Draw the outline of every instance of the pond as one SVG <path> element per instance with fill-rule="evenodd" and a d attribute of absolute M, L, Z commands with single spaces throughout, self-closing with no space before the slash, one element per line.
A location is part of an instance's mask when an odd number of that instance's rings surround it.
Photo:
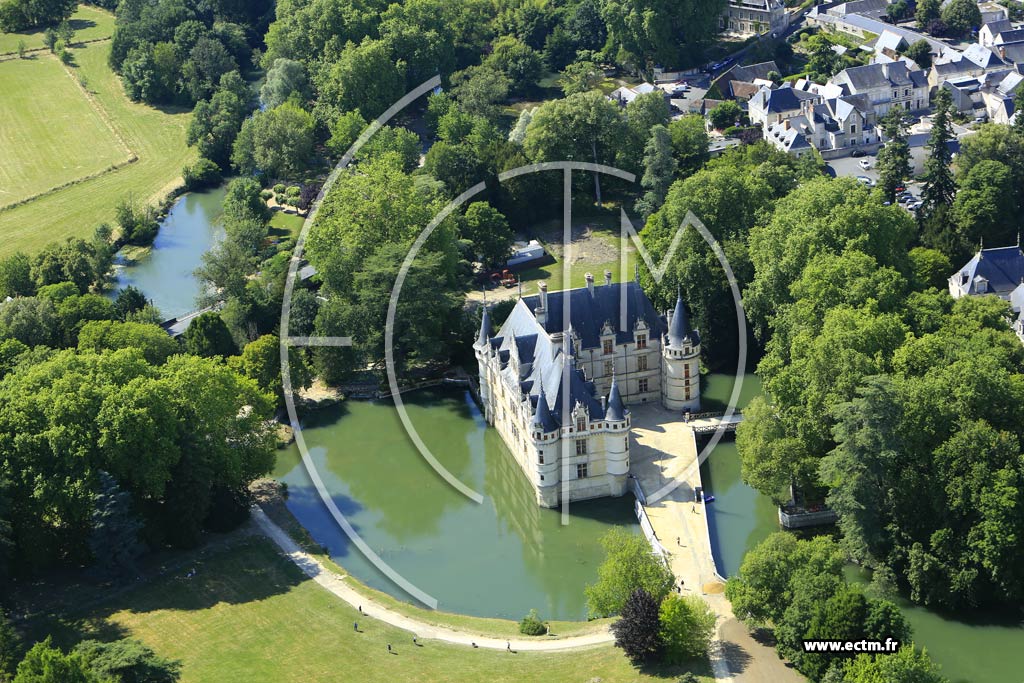
<path fill-rule="evenodd" d="M 925 647 L 934 661 L 941 665 L 943 674 L 953 683 L 1003 683 L 1020 678 L 1020 671 L 1024 669 L 1024 629 L 1018 623 L 966 621 L 966 616 L 956 619 L 901 600 L 900 607 L 911 625 L 917 645 Z M 777 510 L 770 500 L 741 481 L 738 451 L 732 437 L 720 442 L 701 468 L 702 481 L 707 492 L 715 496 L 715 501 L 707 507 L 714 559 L 720 573 L 729 577 L 737 573 L 744 554 L 779 528 Z M 733 379 L 725 375 L 707 377 L 704 405 L 722 405 L 708 410 L 723 409 L 732 388 Z M 755 376 L 745 377 L 740 407 L 745 406 L 749 399 L 760 393 L 760 382 Z M 867 582 L 867 578 L 855 567 L 849 566 L 847 575 L 850 580 Z"/>
<path fill-rule="evenodd" d="M 484 504 L 476 504 L 449 486 L 427 464 L 410 441 L 391 402 L 347 401 L 334 408 L 319 411 L 303 421 L 303 431 L 312 458 L 334 501 L 370 547 L 413 584 L 439 600 L 439 609 L 477 616 L 519 619 L 532 607 L 548 619 L 586 619 L 584 585 L 594 582 L 603 556 L 598 540 L 613 524 L 640 531 L 633 514 L 633 496 L 572 504 L 570 524 L 562 526 L 559 511 L 537 507 L 532 488 L 494 429 L 489 429 L 469 392 L 462 390 L 421 390 L 404 397 L 411 421 L 434 454 L 454 475 L 484 495 Z M 411 599 L 381 574 L 349 541 L 322 505 L 294 446 L 280 453 L 274 476 L 288 484 L 288 507 L 317 541 L 326 546 L 334 559 L 361 582 L 405 600 Z"/>
<path fill-rule="evenodd" d="M 196 298 L 200 292 L 200 286 L 192 272 L 202 264 L 202 256 L 223 237 L 224 231 L 220 221 L 223 212 L 222 205 L 226 191 L 223 187 L 211 191 L 185 194 L 174 203 L 166 217 L 161 222 L 160 229 L 150 251 L 134 263 L 126 264 L 120 254 L 115 263 L 115 281 L 109 295 L 113 297 L 123 288 L 132 285 L 141 290 L 159 310 L 165 319 L 184 315 L 196 309 Z"/>

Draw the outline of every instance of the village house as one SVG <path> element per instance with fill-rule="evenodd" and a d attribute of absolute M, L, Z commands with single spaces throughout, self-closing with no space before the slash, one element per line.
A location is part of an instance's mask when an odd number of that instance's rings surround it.
<path fill-rule="evenodd" d="M 780 0 L 729 0 L 728 5 L 720 17 L 720 29 L 725 33 L 741 38 L 768 33 L 777 34 L 788 28 L 789 16 L 784 3 Z"/>
<path fill-rule="evenodd" d="M 479 368 L 480 397 L 487 422 L 495 428 L 535 490 L 538 505 L 555 508 L 563 499 L 578 500 L 625 494 L 629 469 L 630 415 L 627 405 L 656 402 L 680 414 L 700 411 L 699 373 L 700 335 L 691 327 L 681 297 L 672 311 L 659 316 L 637 281 L 613 285 L 610 272 L 605 273 L 604 285 L 595 285 L 593 277 L 587 273 L 585 287 L 549 293 L 542 282 L 537 295 L 520 298 L 496 334 L 492 332 L 489 311 L 485 308 L 474 348 Z"/>
<path fill-rule="evenodd" d="M 881 142 L 881 132 L 875 124 L 874 113 L 865 95 L 859 95 L 804 102 L 801 114 L 765 128 L 765 139 L 778 148 L 799 157 L 814 147 L 828 158 L 843 154 L 854 149 L 876 145 Z"/>
<path fill-rule="evenodd" d="M 844 69 L 828 82 L 842 87 L 846 95 L 865 95 L 877 118 L 882 118 L 892 107 L 901 107 L 911 111 L 919 111 L 927 108 L 929 104 L 929 86 L 926 76 L 922 71 L 910 68 L 905 62 L 896 61 L 882 64 L 878 63 Z"/>
<path fill-rule="evenodd" d="M 804 102 L 819 100 L 817 95 L 787 86 L 778 88 L 774 88 L 767 86 L 762 86 L 759 90 L 748 102 L 748 115 L 753 125 L 761 125 L 766 129 L 770 126 L 778 124 L 787 119 L 802 115 Z"/>
<path fill-rule="evenodd" d="M 947 80 L 942 86 L 951 92 L 953 105 L 958 111 L 971 117 L 980 118 L 997 123 L 1008 124 L 1014 114 L 1015 94 L 1024 82 L 1024 76 L 1015 70 L 1005 69 L 977 76 Z"/>
<path fill-rule="evenodd" d="M 1021 249 L 1018 237 L 1018 244 L 1011 246 L 985 249 L 981 247 L 971 260 L 949 278 L 948 285 L 951 296 L 956 299 L 966 296 L 994 295 L 1009 302 L 1013 314 L 1012 325 L 1019 338 L 1024 342 L 1024 253 Z"/>

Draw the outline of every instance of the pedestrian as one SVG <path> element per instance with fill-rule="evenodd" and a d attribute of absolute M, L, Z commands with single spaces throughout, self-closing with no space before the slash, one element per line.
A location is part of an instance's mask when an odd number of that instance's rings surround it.
<path fill-rule="evenodd" d="M 413 646 L 417 646 L 420 644 L 418 644 L 416 636 L 413 636 L 412 639 L 412 643 L 415 645 Z"/>
<path fill-rule="evenodd" d="M 392 653 L 392 647 L 390 643 L 388 643 L 387 646 L 387 651 L 390 653 Z"/>
<path fill-rule="evenodd" d="M 361 604 L 358 608 L 359 613 L 362 614 L 363 612 L 361 606 Z"/>
<path fill-rule="evenodd" d="M 478 648 L 477 644 L 476 644 L 474 640 L 473 642 L 472 640 L 471 645 L 474 649 Z"/>
<path fill-rule="evenodd" d="M 359 631 L 358 626 L 358 622 L 354 622 L 354 631 L 357 632 Z"/>
<path fill-rule="evenodd" d="M 511 649 L 510 642 L 507 641 L 507 651 L 510 652 L 511 652 Z"/>
<path fill-rule="evenodd" d="M 681 537 L 677 537 L 677 545 L 681 547 L 682 545 L 681 541 Z"/>

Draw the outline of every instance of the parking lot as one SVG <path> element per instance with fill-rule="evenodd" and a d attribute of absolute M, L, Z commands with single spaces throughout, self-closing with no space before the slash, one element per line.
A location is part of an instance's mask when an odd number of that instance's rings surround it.
<path fill-rule="evenodd" d="M 827 161 L 828 172 L 835 177 L 849 177 L 853 178 L 866 177 L 877 184 L 879 178 L 876 166 L 877 160 L 875 154 L 859 158 L 847 157 Z M 920 200 L 921 194 L 921 184 L 912 180 L 904 184 L 906 188 L 916 199 Z M 870 167 L 866 170 L 859 165 L 862 160 L 868 160 Z"/>

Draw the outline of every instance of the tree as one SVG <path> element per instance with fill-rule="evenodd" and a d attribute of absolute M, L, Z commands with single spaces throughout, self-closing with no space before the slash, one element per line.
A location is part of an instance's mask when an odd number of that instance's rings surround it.
<path fill-rule="evenodd" d="M 185 187 L 190 191 L 199 191 L 218 186 L 222 180 L 221 169 L 217 164 L 209 159 L 200 157 L 194 164 L 185 166 L 182 171 L 182 177 Z"/>
<path fill-rule="evenodd" d="M 82 657 L 91 671 L 103 680 L 111 680 L 123 683 L 175 683 L 179 678 L 181 666 L 180 662 L 161 657 L 145 644 L 137 640 L 125 638 L 111 642 L 102 642 L 94 640 L 84 640 L 74 647 L 74 653 Z"/>
<path fill-rule="evenodd" d="M 704 119 L 699 115 L 693 114 L 672 120 L 667 127 L 671 137 L 673 150 L 677 160 L 679 173 L 685 175 L 700 169 L 708 159 L 710 142 L 704 123 Z"/>
<path fill-rule="evenodd" d="M 481 116 L 490 119 L 496 119 L 501 111 L 500 105 L 505 101 L 512 86 L 512 82 L 507 75 L 496 67 L 489 63 L 484 65 L 471 67 L 453 74 L 451 78 L 452 88 L 452 95 L 462 110 L 470 114 Z"/>
<path fill-rule="evenodd" d="M 86 322 L 82 327 L 78 335 L 78 349 L 82 351 L 88 350 L 98 352 L 132 348 L 140 350 L 147 362 L 153 365 L 161 365 L 171 356 L 181 352 L 178 342 L 172 338 L 162 329 L 155 325 L 129 321 L 98 320 Z"/>
<path fill-rule="evenodd" d="M 217 90 L 209 100 L 201 100 L 196 104 L 187 132 L 186 142 L 190 145 L 196 145 L 200 156 L 212 161 L 225 169 L 230 161 L 231 150 L 240 128 L 251 108 L 248 86 L 234 70 L 222 76 Z"/>
<path fill-rule="evenodd" d="M 31 259 L 21 251 L 16 253 L 0 261 L 0 302 L 8 297 L 30 296 L 35 293 L 36 286 L 31 273 Z"/>
<path fill-rule="evenodd" d="M 626 655 L 633 663 L 638 664 L 652 661 L 660 655 L 662 650 L 661 634 L 661 624 L 659 618 L 659 602 L 644 589 L 638 588 L 630 593 L 621 608 L 620 618 L 610 626 L 615 638 L 615 645 L 623 649 Z"/>
<path fill-rule="evenodd" d="M 1013 244 L 1019 231 L 1018 208 L 1016 201 L 1018 190 L 1015 186 L 1013 170 L 1001 161 L 985 160 L 974 165 L 957 179 L 958 187 L 952 207 L 952 216 L 962 249 L 955 256 L 974 251 L 975 246 L 985 241 L 993 247 Z"/>
<path fill-rule="evenodd" d="M 594 61 L 576 61 L 567 65 L 561 73 L 560 85 L 565 96 L 586 92 L 592 89 L 604 79 L 604 71 Z"/>
<path fill-rule="evenodd" d="M 36 643 L 28 652 L 19 665 L 12 683 L 101 683 L 100 677 L 92 673 L 82 657 L 76 654 L 65 654 L 53 647 L 51 639 L 47 637 L 44 641 Z"/>
<path fill-rule="evenodd" d="M 643 535 L 630 533 L 617 527 L 609 530 L 600 540 L 607 556 L 598 570 L 598 581 L 585 589 L 590 616 L 601 617 L 620 614 L 629 597 L 638 589 L 642 589 L 658 603 L 670 592 L 674 584 L 674 577 L 659 557 L 655 555 Z"/>
<path fill-rule="evenodd" d="M 94 563 L 94 568 L 102 577 L 111 578 L 128 575 L 136 570 L 136 560 L 144 553 L 144 547 L 138 537 L 144 525 L 134 512 L 131 494 L 120 489 L 116 481 L 108 473 L 100 471 L 99 476 L 100 491 L 94 496 L 94 509 L 92 515 L 92 530 L 89 537 L 89 544 Z"/>
<path fill-rule="evenodd" d="M 469 240 L 486 267 L 499 267 L 504 265 L 510 254 L 514 239 L 513 234 L 504 215 L 485 202 L 474 202 L 469 205 L 460 223 L 460 232 L 464 238 Z"/>
<path fill-rule="evenodd" d="M 614 164 L 621 151 L 621 143 L 627 132 L 619 107 L 598 92 L 587 92 L 569 96 L 562 100 L 548 101 L 537 108 L 527 129 L 523 145 L 527 156 L 535 162 L 571 159 L 591 161 L 600 164 Z M 595 171 L 594 176 L 596 202 L 601 203 L 600 181 L 599 174 Z"/>
<path fill-rule="evenodd" d="M 718 130 L 722 130 L 728 127 L 736 125 L 743 115 L 739 105 L 732 101 L 724 101 L 717 106 L 707 115 L 713 127 Z"/>
<path fill-rule="evenodd" d="M 918 30 L 927 30 L 930 24 L 940 16 L 941 6 L 940 0 L 918 0 L 915 18 Z"/>
<path fill-rule="evenodd" d="M 222 76 L 237 69 L 237 63 L 221 42 L 214 38 L 205 36 L 198 39 L 181 66 L 181 77 L 184 90 L 194 102 L 210 96 L 214 91 Z"/>
<path fill-rule="evenodd" d="M 543 65 L 540 54 L 515 37 L 506 35 L 498 38 L 492 45 L 492 52 L 484 61 L 485 66 L 491 67 L 505 75 L 508 79 L 511 93 L 524 94 L 528 89 L 532 88 L 540 76 Z"/>
<path fill-rule="evenodd" d="M 651 128 L 651 134 L 644 151 L 644 173 L 641 179 L 641 185 L 645 191 L 643 198 L 637 203 L 638 210 L 645 218 L 659 208 L 664 201 L 670 185 L 673 181 L 678 165 L 673 153 L 671 136 L 665 126 L 659 124 Z"/>
<path fill-rule="evenodd" d="M 22 644 L 17 632 L 13 627 L 5 614 L 0 609 L 0 676 L 7 680 L 13 677 L 17 664 L 20 660 L 22 652 Z"/>
<path fill-rule="evenodd" d="M 680 64 L 686 55 L 698 55 L 700 46 L 716 34 L 718 18 L 725 6 L 725 2 L 681 2 L 661 0 L 642 0 L 638 2 L 614 1 L 600 3 L 600 13 L 607 27 L 609 53 L 618 52 L 617 62 L 628 63 L 645 70 L 654 64 Z"/>
<path fill-rule="evenodd" d="M 925 70 L 929 69 L 932 63 L 931 46 L 926 40 L 920 39 L 909 45 L 903 55 L 913 60 L 920 67 Z"/>
<path fill-rule="evenodd" d="M 43 297 L 21 297 L 0 306 L 0 338 L 16 339 L 28 347 L 41 346 L 56 346 L 59 341 L 58 318 L 55 305 L 50 299 Z"/>
<path fill-rule="evenodd" d="M 981 26 L 982 22 L 981 12 L 977 4 L 971 0 L 951 0 L 941 8 L 940 16 L 949 33 L 954 36 L 964 36 Z"/>
<path fill-rule="evenodd" d="M 312 116 L 300 107 L 288 101 L 273 109 L 256 113 L 244 122 L 233 147 L 232 163 L 244 173 L 250 174 L 259 170 L 273 177 L 295 177 L 308 167 L 313 150 L 314 134 L 314 121 Z"/>
<path fill-rule="evenodd" d="M 266 392 L 278 396 L 282 395 L 281 352 L 279 338 L 275 335 L 267 334 L 245 345 L 240 356 L 234 366 L 239 373 L 254 380 Z M 301 353 L 290 353 L 289 364 L 292 389 L 302 389 L 310 385 L 311 378 Z"/>
<path fill-rule="evenodd" d="M 935 112 L 932 119 L 932 127 L 926 147 L 927 151 L 922 192 L 925 212 L 933 213 L 941 206 L 948 208 L 952 205 L 956 187 L 951 167 L 952 155 L 948 145 L 953 136 L 950 114 L 952 103 L 950 91 L 946 88 L 939 88 L 935 97 Z"/>
<path fill-rule="evenodd" d="M 71 16 L 77 5 L 76 0 L 4 0 L 0 5 L 0 31 L 7 33 L 20 32 L 47 25 L 53 25 L 64 21 Z"/>
<path fill-rule="evenodd" d="M 196 317 L 188 327 L 183 335 L 186 350 L 189 354 L 204 357 L 228 357 L 237 354 L 237 348 L 224 321 L 217 313 L 208 311 Z"/>
<path fill-rule="evenodd" d="M 328 123 L 342 112 L 358 109 L 364 117 L 371 120 L 377 117 L 405 93 L 405 63 L 393 61 L 391 53 L 386 44 L 377 40 L 365 40 L 358 45 L 350 43 L 345 46 L 337 60 L 325 65 L 314 73 L 314 84 L 320 94 L 316 109 L 318 121 Z"/>
<path fill-rule="evenodd" d="M 277 58 L 268 71 L 264 84 L 260 90 L 260 100 L 265 109 L 272 109 L 284 103 L 294 94 L 303 102 L 307 97 L 307 81 L 305 68 L 301 62 L 285 58 Z"/>
<path fill-rule="evenodd" d="M 948 683 L 947 679 L 940 675 L 939 668 L 928 656 L 926 650 L 917 650 L 912 643 L 905 643 L 896 653 L 877 655 L 861 654 L 846 664 L 842 669 L 840 678 L 835 679 L 837 683 L 931 683 Z"/>
<path fill-rule="evenodd" d="M 882 127 L 888 139 L 877 155 L 877 167 L 879 175 L 879 183 L 884 199 L 891 203 L 895 202 L 896 188 L 902 185 L 905 179 L 911 175 L 912 170 L 910 158 L 910 151 L 906 136 L 906 132 L 902 108 L 894 107 L 885 116 L 882 122 Z"/>
<path fill-rule="evenodd" d="M 331 122 L 329 129 L 331 135 L 326 144 L 331 153 L 339 157 L 348 151 L 358 138 L 361 133 L 366 129 L 367 123 L 357 109 L 342 113 Z"/>
<path fill-rule="evenodd" d="M 716 616 L 705 601 L 696 595 L 669 594 L 663 600 L 660 607 L 660 639 L 664 645 L 666 658 L 669 662 L 678 663 L 706 656 L 715 630 Z"/>

